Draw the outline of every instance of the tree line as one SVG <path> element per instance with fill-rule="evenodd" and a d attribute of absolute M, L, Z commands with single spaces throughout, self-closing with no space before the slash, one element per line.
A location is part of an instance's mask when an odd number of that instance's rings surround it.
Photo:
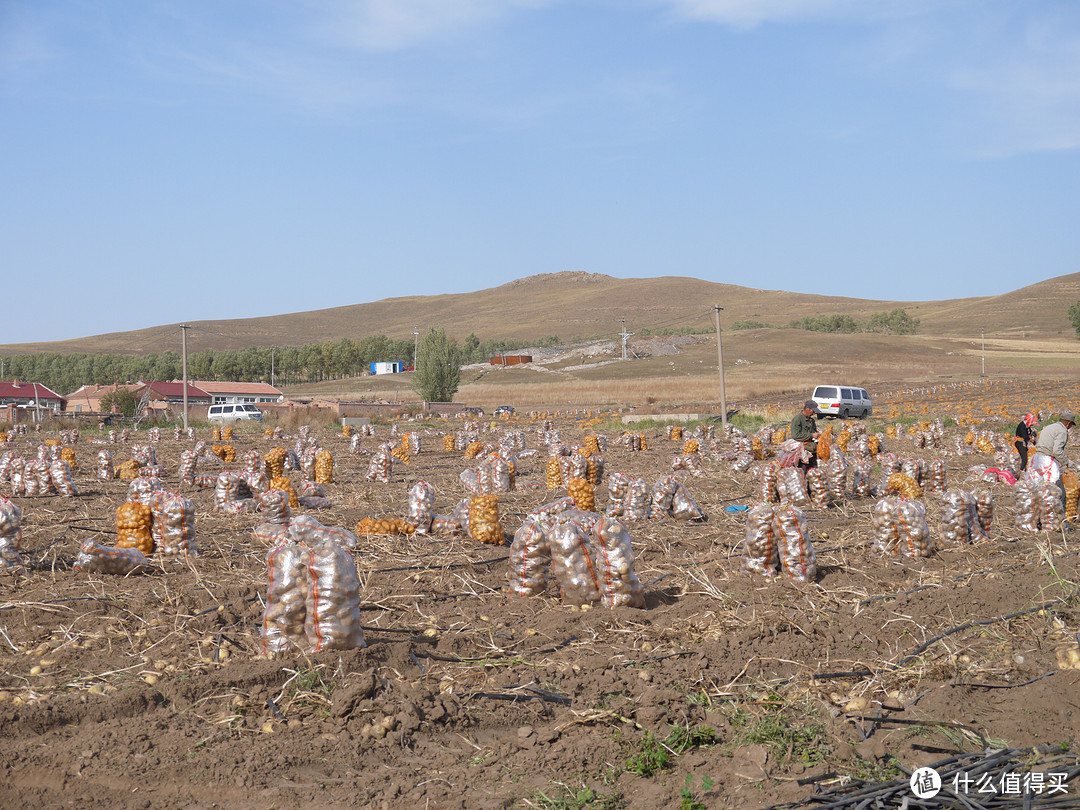
<path fill-rule="evenodd" d="M 236 382 L 264 382 L 282 386 L 360 376 L 368 370 L 372 362 L 401 362 L 406 367 L 415 365 L 415 340 L 389 338 L 384 335 L 374 335 L 357 340 L 346 338 L 335 341 L 312 342 L 301 346 L 262 346 L 231 350 L 204 350 L 188 354 L 188 379 Z M 0 357 L 0 378 L 41 383 L 63 396 L 89 384 L 103 385 L 140 381 L 165 381 L 183 378 L 183 362 L 179 352 L 167 351 L 142 355 L 38 353 Z M 460 348 L 463 363 L 484 362 L 494 355 L 518 350 L 528 344 L 506 340 L 481 340 L 471 333 Z M 541 339 L 540 345 L 558 345 L 558 337 L 553 335 Z"/>
<path fill-rule="evenodd" d="M 865 321 L 856 319 L 848 315 L 834 314 L 791 320 L 785 328 L 832 333 L 876 333 L 902 335 L 915 334 L 920 321 L 912 317 L 903 308 L 897 308 L 887 312 L 874 313 Z M 732 323 L 731 329 L 738 330 L 761 328 L 779 328 L 756 320 L 743 320 Z"/>

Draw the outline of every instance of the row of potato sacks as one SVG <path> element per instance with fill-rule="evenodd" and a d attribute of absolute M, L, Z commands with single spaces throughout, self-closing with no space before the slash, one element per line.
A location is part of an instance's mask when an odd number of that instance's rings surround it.
<path fill-rule="evenodd" d="M 126 575 L 148 564 L 149 558 L 198 557 L 195 523 L 195 503 L 183 495 L 164 489 L 161 480 L 155 477 L 139 477 L 132 480 L 129 486 L 126 500 L 116 511 L 116 546 L 105 546 L 90 538 L 83 542 L 74 563 L 74 569 L 81 572 Z"/>
<path fill-rule="evenodd" d="M 994 495 L 986 490 L 972 491 L 957 489 L 944 491 L 944 463 L 938 458 L 927 464 L 921 460 L 911 461 L 910 474 L 891 471 L 897 462 L 906 468 L 909 462 L 895 459 L 883 465 L 883 483 L 877 490 L 884 495 L 872 508 L 873 549 L 887 554 L 929 558 L 938 548 L 929 528 L 920 479 L 930 478 L 930 489 L 941 496 L 943 507 L 939 533 L 940 541 L 955 545 L 988 540 L 994 513 Z M 771 577 L 782 571 L 790 578 L 807 582 L 816 576 L 815 557 L 802 506 L 828 506 L 830 500 L 844 497 L 846 470 L 836 457 L 829 465 L 803 473 L 797 468 L 768 465 L 760 471 L 762 501 L 748 512 L 744 543 L 744 568 Z M 1016 506 L 1016 526 L 1029 531 L 1054 530 L 1065 520 L 1076 520 L 1080 484 L 1071 473 L 1063 474 L 1065 499 L 1055 484 L 1020 481 L 1013 486 Z M 868 469 L 856 478 L 858 483 L 868 480 Z M 984 481 L 976 470 L 968 480 Z M 862 486 L 855 486 L 854 495 L 864 494 Z M 995 472 L 993 481 L 1001 480 Z"/>

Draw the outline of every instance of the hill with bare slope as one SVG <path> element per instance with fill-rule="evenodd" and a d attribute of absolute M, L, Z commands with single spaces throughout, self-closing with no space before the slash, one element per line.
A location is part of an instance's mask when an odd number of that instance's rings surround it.
<path fill-rule="evenodd" d="M 713 328 L 713 304 L 723 306 L 723 323 L 752 320 L 778 326 L 806 317 L 841 314 L 863 320 L 876 312 L 902 307 L 921 321 L 921 334 L 975 335 L 985 327 L 987 334 L 1052 338 L 1070 335 L 1067 308 L 1080 297 L 1080 273 L 1050 279 L 1003 295 L 936 301 L 872 300 L 785 292 L 673 276 L 641 279 L 619 279 L 600 274 L 565 272 L 525 277 L 494 288 L 459 294 L 399 297 L 320 310 L 243 319 L 191 322 L 189 350 L 234 349 L 262 345 L 293 345 L 378 334 L 409 339 L 415 325 L 439 325 L 458 340 L 473 332 L 480 338 L 532 341 L 554 333 L 564 340 L 614 335 L 623 327 L 636 332 L 686 327 L 709 331 Z M 61 341 L 0 346 L 0 353 L 19 354 L 34 352 L 139 354 L 179 346 L 179 324 Z"/>

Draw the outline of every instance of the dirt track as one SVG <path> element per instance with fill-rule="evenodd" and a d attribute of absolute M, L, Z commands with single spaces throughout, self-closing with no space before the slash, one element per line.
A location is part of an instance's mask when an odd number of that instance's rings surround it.
<path fill-rule="evenodd" d="M 928 560 L 886 559 L 871 550 L 870 498 L 807 510 L 820 569 L 815 583 L 771 582 L 739 570 L 745 517 L 723 509 L 756 498 L 756 477 L 707 458 L 705 477 L 684 480 L 710 521 L 695 525 L 662 518 L 629 524 L 648 609 L 580 610 L 549 596 L 507 600 L 507 549 L 449 537 L 361 538 L 356 550 L 367 648 L 271 660 L 258 655 L 268 550 L 250 535 L 258 517 L 213 513 L 213 491 L 185 487 L 176 476 L 179 453 L 193 444 L 167 436 L 156 446 L 169 486 L 196 501 L 199 558 L 157 564 L 149 574 L 119 578 L 71 571 L 78 544 L 89 536 L 110 544 L 128 482 L 96 480 L 91 473 L 95 445 L 77 444 L 79 497 L 40 496 L 14 499 L 23 510 L 24 575 L 0 574 L 0 806 L 215 807 L 656 807 L 691 806 L 759 808 L 839 788 L 841 775 L 876 782 L 958 751 L 1080 742 L 1080 670 L 1060 666 L 1080 627 L 1075 596 L 1079 547 L 1076 532 L 1028 533 L 1014 527 L 1010 486 L 992 483 L 996 513 L 989 543 L 943 550 Z M 349 454 L 346 440 L 328 430 L 316 436 L 337 458 L 331 509 L 311 513 L 324 523 L 352 528 L 361 517 L 403 517 L 408 487 L 421 477 L 438 487 L 436 511 L 447 512 L 465 495 L 456 475 L 472 462 L 445 450 L 433 429 L 410 465 L 397 464 L 390 485 L 364 481 L 367 456 Z M 526 513 L 566 492 L 545 490 L 543 451 L 518 469 L 521 487 L 500 497 L 500 516 L 508 541 Z M 657 480 L 683 445 L 650 431 L 647 452 L 626 452 L 611 429 L 605 469 Z M 947 455 L 950 486 L 960 486 L 970 466 L 991 457 Z M 290 443 L 238 433 L 237 454 Z M 903 457 L 933 457 L 903 436 L 885 446 Z M 563 419 L 557 425 L 571 445 L 596 429 Z M 17 440 L 22 455 L 34 456 L 43 434 Z M 537 422 L 516 421 L 535 449 Z M 926 495 L 932 529 L 941 507 Z M 384 425 L 366 449 L 392 437 Z M 1080 784 L 1067 787 L 1080 805 Z"/>

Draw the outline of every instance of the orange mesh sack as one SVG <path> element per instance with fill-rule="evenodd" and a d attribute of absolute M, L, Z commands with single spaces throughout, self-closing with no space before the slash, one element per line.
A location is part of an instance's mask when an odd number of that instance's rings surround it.
<path fill-rule="evenodd" d="M 469 499 L 468 512 L 468 530 L 471 537 L 478 542 L 501 545 L 505 543 L 505 537 L 499 519 L 498 496 L 487 494 L 475 496 Z"/>
<path fill-rule="evenodd" d="M 150 505 L 139 502 L 127 502 L 118 507 L 116 514 L 117 548 L 138 548 L 146 557 L 154 552 L 154 541 L 151 533 L 152 513 Z"/>

